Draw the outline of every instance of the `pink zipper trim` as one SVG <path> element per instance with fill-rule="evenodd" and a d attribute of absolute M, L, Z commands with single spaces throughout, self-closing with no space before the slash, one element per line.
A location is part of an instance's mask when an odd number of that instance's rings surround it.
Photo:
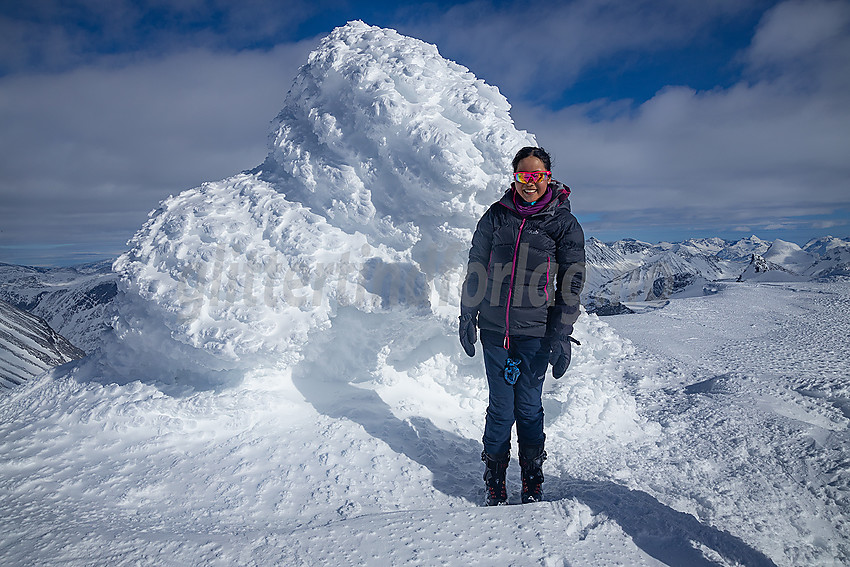
<path fill-rule="evenodd" d="M 518 248 L 522 232 L 527 219 L 523 219 L 519 229 L 514 251 L 512 263 L 512 271 L 506 309 L 506 330 L 504 343 L 503 345 L 506 350 L 509 349 L 510 342 L 509 339 L 509 315 L 512 299 L 512 294 L 514 285 Z"/>

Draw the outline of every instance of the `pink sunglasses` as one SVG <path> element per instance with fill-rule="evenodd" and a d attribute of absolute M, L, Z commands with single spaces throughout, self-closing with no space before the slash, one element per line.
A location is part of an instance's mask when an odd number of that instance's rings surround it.
<path fill-rule="evenodd" d="M 551 171 L 536 171 L 532 172 L 515 172 L 513 176 L 515 180 L 522 184 L 535 184 L 544 180 L 547 176 L 551 175 Z"/>

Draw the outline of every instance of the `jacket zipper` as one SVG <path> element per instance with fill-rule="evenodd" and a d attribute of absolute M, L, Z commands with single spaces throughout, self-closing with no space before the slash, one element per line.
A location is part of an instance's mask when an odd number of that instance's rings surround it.
<path fill-rule="evenodd" d="M 519 229 L 512 260 L 512 270 L 508 296 L 506 310 L 506 331 L 503 346 L 506 350 L 509 349 L 510 343 L 509 334 L 510 326 L 510 311 L 515 277 L 517 256 L 520 240 L 526 221 L 524 217 Z"/>

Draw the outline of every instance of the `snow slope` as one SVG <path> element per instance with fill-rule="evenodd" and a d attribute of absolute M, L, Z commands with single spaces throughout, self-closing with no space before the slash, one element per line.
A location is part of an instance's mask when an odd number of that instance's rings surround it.
<path fill-rule="evenodd" d="M 11 387 L 43 373 L 50 368 L 82 357 L 86 354 L 57 333 L 42 319 L 0 300 L 0 387 Z"/>
<path fill-rule="evenodd" d="M 784 288 L 732 287 L 755 292 L 742 303 L 733 292 L 681 301 L 695 311 L 710 304 L 693 325 L 717 321 L 698 343 L 705 352 L 734 352 L 741 379 L 719 379 L 714 367 L 692 365 L 679 351 L 658 352 L 623 337 L 595 315 L 582 314 L 574 333 L 582 343 L 565 378 L 545 383 L 547 503 L 484 509 L 480 445 L 487 397 L 481 356 L 466 358 L 455 339 L 459 284 L 474 223 L 505 187 L 512 155 L 534 138 L 513 128 L 507 100 L 464 68 L 440 57 L 435 46 L 354 21 L 327 37 L 299 73 L 274 127 L 269 157 L 260 168 L 172 196 L 153 212 L 114 267 L 120 276 L 111 333 L 96 353 L 0 395 L 0 563 L 14 565 L 452 564 L 513 565 L 835 565 L 848 561 L 844 462 L 847 422 L 841 378 L 817 363 L 835 339 L 792 351 L 807 328 L 803 310 L 826 322 L 820 330 L 847 328 L 844 288 L 810 288 L 799 303 L 773 300 Z M 787 389 L 794 376 L 773 380 L 755 369 L 771 366 L 775 347 L 812 372 L 801 395 Z M 515 460 L 509 471 L 510 502 L 518 503 L 519 473 Z M 740 309 L 751 302 L 775 311 Z M 760 402 L 753 411 L 750 387 Z"/>
<path fill-rule="evenodd" d="M 592 294 L 596 290 L 615 278 L 640 267 L 647 258 L 652 256 L 652 245 L 634 240 L 619 241 L 608 244 L 600 241 L 593 237 L 589 237 L 585 243 L 585 250 L 588 267 L 584 295 Z"/>
<path fill-rule="evenodd" d="M 399 313 L 394 321 L 381 316 L 380 323 L 417 327 L 416 335 L 400 332 L 381 350 L 387 334 L 370 315 L 349 307 L 337 315 L 341 320 L 326 340 L 337 345 L 334 358 L 319 341 L 308 345 L 302 362 L 289 370 L 251 372 L 239 386 L 170 397 L 149 383 L 99 384 L 79 375 L 83 366 L 32 381 L 2 397 L 0 437 L 3 523 L 0 557 L 7 565 L 35 561 L 41 564 L 191 564 L 455 564 L 460 561 L 514 565 L 547 564 L 642 565 L 709 564 L 689 541 L 749 565 L 771 565 L 754 544 L 764 542 L 743 529 L 736 534 L 685 513 L 705 503 L 680 495 L 665 502 L 652 494 L 678 478 L 647 484 L 629 471 L 658 464 L 658 447 L 677 446 L 658 422 L 643 417 L 621 361 L 634 350 L 595 316 L 585 317 L 577 335 L 583 344 L 567 377 L 547 383 L 546 403 L 550 456 L 546 488 L 550 502 L 497 509 L 482 509 L 480 438 L 486 396 L 480 358 L 460 364 L 452 356 L 454 337 Z M 515 464 L 509 471 L 512 503 L 518 501 L 519 474 Z"/>
<path fill-rule="evenodd" d="M 93 352 L 100 343 L 102 333 L 107 329 L 110 303 L 117 293 L 117 275 L 112 272 L 111 261 L 64 268 L 39 268 L 0 264 L 0 299 L 42 318 L 57 332 L 68 339 L 71 343 L 87 352 Z"/>
<path fill-rule="evenodd" d="M 629 464 L 627 476 L 653 486 L 660 501 L 677 501 L 707 522 L 726 526 L 733 533 L 758 533 L 765 543 L 759 547 L 779 565 L 846 565 L 850 560 L 847 514 L 850 509 L 850 469 L 847 464 L 850 417 L 850 362 L 846 350 L 846 329 L 850 327 L 850 279 L 779 284 L 736 283 L 726 285 L 719 295 L 673 301 L 665 309 L 634 316 L 606 318 L 622 337 L 630 339 L 637 349 L 626 365 L 638 388 L 637 399 L 645 417 L 657 420 L 664 428 L 663 440 L 654 448 L 659 458 L 643 455 L 644 464 Z"/>
<path fill-rule="evenodd" d="M 763 256 L 766 261 L 783 266 L 785 268 L 799 274 L 806 273 L 811 266 L 816 262 L 818 258 L 794 243 L 777 239 L 772 243 L 770 247 Z"/>
<path fill-rule="evenodd" d="M 753 254 L 750 263 L 738 278 L 738 281 L 780 282 L 806 281 L 807 277 L 790 270 L 779 264 L 772 262 L 761 256 Z"/>
<path fill-rule="evenodd" d="M 828 236 L 823 238 L 813 240 L 804 245 L 804 250 L 816 256 L 818 260 L 806 270 L 809 275 L 815 277 L 850 276 L 850 242 L 846 239 L 841 239 Z"/>

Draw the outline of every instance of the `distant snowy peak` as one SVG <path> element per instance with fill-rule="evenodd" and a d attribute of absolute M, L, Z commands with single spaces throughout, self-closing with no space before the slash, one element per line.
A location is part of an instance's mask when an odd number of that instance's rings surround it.
<path fill-rule="evenodd" d="M 678 243 L 663 242 L 653 245 L 629 239 L 606 244 L 592 237 L 586 243 L 588 271 L 584 295 L 587 310 L 600 314 L 614 314 L 626 312 L 636 307 L 629 304 L 717 292 L 714 283 L 721 280 L 799 281 L 808 279 L 850 275 L 850 241 L 828 237 L 811 241 L 803 248 L 793 243 L 780 240 L 770 242 L 752 236 L 733 242 L 717 238 L 691 239 Z"/>
<path fill-rule="evenodd" d="M 835 276 L 850 276 L 850 240 L 830 236 L 819 239 L 812 240 L 802 248 L 817 257 L 816 262 L 806 270 L 810 276 L 820 278 Z"/>
<path fill-rule="evenodd" d="M 600 286 L 588 290 L 586 301 L 588 310 L 603 315 L 627 312 L 623 304 L 662 300 L 667 299 L 674 295 L 697 294 L 702 295 L 704 286 L 707 282 L 719 279 L 725 274 L 724 264 L 715 257 L 706 255 L 682 254 L 679 248 L 664 251 L 643 262 L 637 267 L 615 277 Z M 595 267 L 591 265 L 589 271 L 593 272 Z"/>
<path fill-rule="evenodd" d="M 117 276 L 112 270 L 112 260 L 89 264 L 60 268 L 38 268 L 0 264 L 0 299 L 44 319 L 50 326 L 77 346 L 88 352 L 93 352 L 99 344 L 101 334 L 107 329 L 107 318 L 111 302 L 117 294 Z"/>
<path fill-rule="evenodd" d="M 808 278 L 806 278 L 793 271 L 786 268 L 779 264 L 772 262 L 757 254 L 753 254 L 750 263 L 741 275 L 739 276 L 738 281 L 767 281 L 772 282 L 795 281 L 801 281 Z"/>
<path fill-rule="evenodd" d="M 750 279 L 759 274 L 758 279 L 768 280 L 772 277 L 780 277 L 779 281 L 804 279 L 825 278 L 836 276 L 850 276 L 850 241 L 829 236 L 811 241 L 801 248 L 796 244 L 778 239 L 773 242 L 763 256 L 754 253 L 749 266 L 741 276 L 741 280 Z M 783 274 L 792 274 L 794 278 Z"/>
<path fill-rule="evenodd" d="M 654 245 L 634 239 L 623 239 L 610 244 L 610 248 L 616 252 L 628 258 L 636 258 L 643 257 L 650 253 L 654 250 Z"/>
<path fill-rule="evenodd" d="M 0 301 L 0 386 L 9 387 L 20 384 L 29 379 L 39 375 L 50 368 L 85 356 L 84 352 L 74 346 L 51 328 L 44 320 L 3 301 Z"/>
<path fill-rule="evenodd" d="M 817 255 L 822 258 L 830 257 L 836 254 L 846 253 L 850 248 L 850 240 L 838 238 L 831 236 L 826 236 L 819 238 L 810 240 L 801 248 L 808 252 Z"/>
<path fill-rule="evenodd" d="M 716 238 L 693 239 L 689 239 L 680 243 L 672 245 L 671 250 L 682 256 L 713 256 L 718 254 L 729 246 L 728 242 L 720 238 Z"/>
<path fill-rule="evenodd" d="M 652 245 L 632 240 L 622 240 L 609 244 L 592 237 L 585 242 L 586 260 L 589 267 L 586 285 L 588 289 L 597 288 L 616 277 L 639 267 L 643 262 L 648 254 L 652 253 Z"/>
<path fill-rule="evenodd" d="M 778 239 L 772 243 L 770 247 L 763 256 L 764 260 L 773 264 L 778 265 L 789 271 L 799 274 L 803 274 L 818 260 L 817 256 L 802 249 L 797 244 Z"/>
<path fill-rule="evenodd" d="M 749 237 L 741 239 L 719 251 L 717 254 L 719 258 L 736 261 L 749 261 L 753 254 L 763 255 L 769 249 L 771 242 L 763 240 L 754 235 Z"/>

